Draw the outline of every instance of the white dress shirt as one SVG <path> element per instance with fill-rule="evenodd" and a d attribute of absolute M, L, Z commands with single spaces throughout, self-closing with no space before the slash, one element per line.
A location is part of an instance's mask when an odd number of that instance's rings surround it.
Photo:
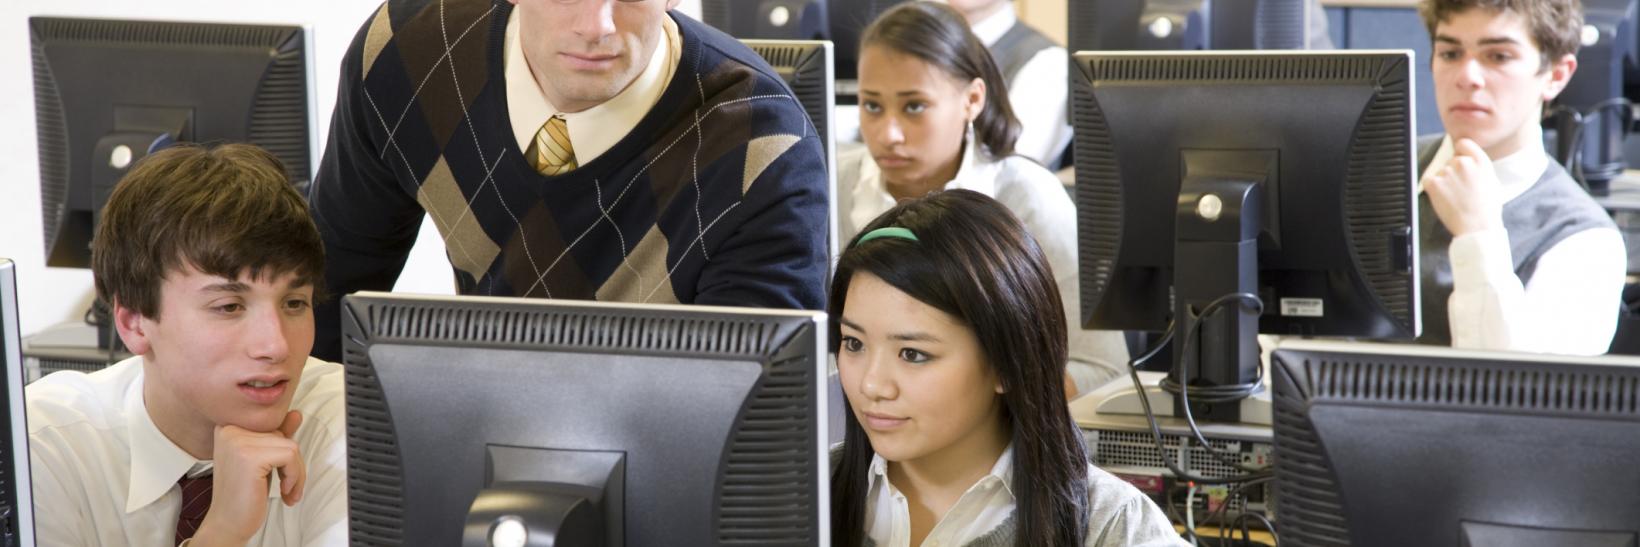
<path fill-rule="evenodd" d="M 1015 145 L 1015 152 L 1032 159 L 1045 166 L 1052 166 L 1071 141 L 1073 134 L 1068 118 L 1069 60 L 1066 48 L 1055 46 L 1041 50 L 1025 63 L 1011 81 L 1007 82 L 1010 104 L 1022 127 L 1022 131 Z M 970 30 L 989 48 L 1018 21 L 1012 1 L 1006 6 L 984 20 L 973 24 Z"/>
<path fill-rule="evenodd" d="M 95 373 L 57 372 L 25 387 L 37 535 L 40 546 L 172 546 L 181 502 L 180 477 L 202 475 L 211 462 L 196 459 L 166 437 L 150 419 L 143 397 L 143 358 L 138 355 Z M 292 398 L 291 408 L 304 414 L 296 438 L 306 465 L 306 480 L 301 501 L 289 508 L 281 500 L 277 474 L 271 479 L 266 520 L 248 546 L 329 546 L 347 543 L 346 456 L 342 366 L 310 358 Z"/>
<path fill-rule="evenodd" d="M 1018 218 L 1042 249 L 1054 274 L 1067 317 L 1070 364 L 1068 369 L 1080 392 L 1088 392 L 1126 370 L 1128 355 L 1125 339 L 1119 331 L 1080 330 L 1080 293 L 1076 214 L 1065 188 L 1051 172 L 1024 157 L 1012 156 L 999 161 L 980 155 L 971 142 L 965 149 L 956 177 L 943 188 L 972 190 L 996 199 Z M 843 247 L 853 240 L 861 229 L 897 203 L 884 185 L 881 172 L 865 147 L 840 152 L 837 165 L 838 234 Z"/>
<path fill-rule="evenodd" d="M 1131 485 L 1090 464 L 1088 468 L 1089 528 L 1085 545 L 1089 547 L 1151 545 L 1185 545 L 1160 508 Z M 1011 443 L 987 474 L 967 490 L 947 512 L 941 516 L 920 545 L 924 547 L 960 547 L 994 530 L 1014 515 L 1016 502 L 1013 492 L 1013 447 Z M 887 462 L 879 455 L 874 455 L 868 473 L 865 520 L 866 535 L 879 547 L 910 547 L 910 521 L 908 499 L 887 477 Z"/>
<path fill-rule="evenodd" d="M 1627 266 L 1626 250 L 1620 234 L 1615 229 L 1597 228 L 1576 233 L 1560 241 L 1542 255 L 1529 283 L 1525 284 L 1515 275 L 1508 233 L 1503 228 L 1456 236 L 1449 247 L 1454 289 L 1447 304 L 1453 348 L 1504 350 L 1562 354 L 1593 355 L 1606 353 L 1614 333 Z M 1540 179 L 1551 158 L 1540 148 L 1529 145 L 1518 152 L 1492 162 L 1500 184 L 1500 200 L 1505 203 L 1517 198 Z M 1425 169 L 1425 178 L 1440 171 L 1454 154 L 1450 137 L 1443 140 L 1434 158 Z M 1542 142 L 1539 137 L 1527 142 Z"/>
<path fill-rule="evenodd" d="M 503 52 L 505 66 L 506 98 L 510 122 L 520 150 L 528 150 L 536 134 L 549 118 L 558 115 L 564 117 L 577 165 L 587 165 L 608 150 L 631 132 L 658 101 L 674 75 L 681 56 L 682 41 L 676 24 L 669 16 L 663 17 L 664 39 L 654 50 L 647 65 L 632 83 L 608 101 L 579 112 L 566 113 L 553 106 L 541 90 L 522 52 L 518 12 L 515 8 L 509 16 L 504 36 L 505 46 Z"/>

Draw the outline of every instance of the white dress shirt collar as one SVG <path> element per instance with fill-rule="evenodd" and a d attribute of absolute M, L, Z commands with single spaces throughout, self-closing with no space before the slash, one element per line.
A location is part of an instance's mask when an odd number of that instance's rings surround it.
<path fill-rule="evenodd" d="M 881 170 L 867 152 L 861 163 L 859 181 L 854 187 L 851 211 L 841 212 L 848 215 L 853 226 L 864 227 L 874 219 L 894 206 L 897 202 L 887 189 Z M 973 138 L 969 138 L 964 148 L 958 171 L 953 179 L 943 186 L 943 190 L 968 189 L 990 196 L 995 196 L 998 175 L 1002 168 L 1002 162 L 982 157 Z"/>
<path fill-rule="evenodd" d="M 140 371 L 125 392 L 123 407 L 130 444 L 131 473 L 125 510 L 128 515 L 158 501 L 185 476 L 196 476 L 212 468 L 212 461 L 198 460 L 177 445 L 160 431 L 147 411 L 143 395 L 144 373 Z M 279 496 L 278 478 L 275 474 L 270 482 L 269 497 Z"/>
<path fill-rule="evenodd" d="M 1009 1 L 997 11 L 983 20 L 971 25 L 971 30 L 985 46 L 991 47 L 1010 29 L 1018 22 L 1013 2 Z"/>
<path fill-rule="evenodd" d="M 1012 489 L 1013 446 L 1010 442 L 989 471 L 978 483 L 983 483 L 989 478 L 993 478 L 1002 484 L 1011 498 L 1013 494 Z M 887 480 L 886 471 L 886 461 L 882 456 L 875 454 L 868 469 L 868 491 L 876 487 L 879 482 Z"/>
<path fill-rule="evenodd" d="M 504 35 L 503 61 L 505 65 L 506 97 L 510 123 L 520 150 L 527 150 L 542 125 L 552 116 L 560 115 L 565 119 L 577 164 L 586 165 L 608 150 L 633 130 L 660 98 L 675 73 L 681 54 L 682 43 L 677 25 L 670 16 L 663 17 L 664 41 L 655 48 L 646 67 L 631 84 L 610 100 L 581 112 L 565 113 L 552 105 L 541 90 L 522 52 L 518 12 L 516 8 L 510 12 Z"/>

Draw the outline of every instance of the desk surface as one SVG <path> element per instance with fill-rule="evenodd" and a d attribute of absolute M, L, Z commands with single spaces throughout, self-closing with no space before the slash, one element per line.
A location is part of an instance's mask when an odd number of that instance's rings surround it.
<path fill-rule="evenodd" d="M 1606 196 L 1595 196 L 1596 201 L 1602 206 L 1611 211 L 1640 211 L 1640 170 L 1627 170 L 1610 184 L 1610 194 Z"/>
<path fill-rule="evenodd" d="M 1268 545 L 1275 545 L 1275 539 L 1269 532 L 1261 530 L 1252 530 L 1251 535 L 1252 541 L 1262 543 Z M 1205 526 L 1196 528 L 1196 532 L 1199 537 L 1206 539 L 1210 538 L 1215 540 L 1219 537 L 1220 529 L 1215 527 L 1208 527 Z M 1239 530 L 1234 530 L 1229 532 L 1229 538 L 1236 540 L 1240 540 L 1242 536 Z M 1175 528 L 1182 534 L 1184 529 L 1183 525 L 1176 525 Z"/>

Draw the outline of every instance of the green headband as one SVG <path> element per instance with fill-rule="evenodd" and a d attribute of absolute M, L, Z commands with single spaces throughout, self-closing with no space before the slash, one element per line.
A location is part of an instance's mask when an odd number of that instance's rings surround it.
<path fill-rule="evenodd" d="M 857 240 L 856 245 L 862 244 L 873 239 L 886 238 L 897 238 L 906 239 L 915 242 L 919 241 L 916 235 L 907 228 L 890 226 L 876 229 L 866 233 Z"/>

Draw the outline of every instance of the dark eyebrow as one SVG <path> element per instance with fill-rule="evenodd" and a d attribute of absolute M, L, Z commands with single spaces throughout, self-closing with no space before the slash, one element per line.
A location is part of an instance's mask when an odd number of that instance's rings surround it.
<path fill-rule="evenodd" d="M 898 333 L 892 334 L 888 337 L 893 340 L 904 341 L 919 341 L 937 343 L 942 341 L 938 338 L 928 333 L 914 332 L 909 333 Z M 839 317 L 839 323 L 852 329 L 865 333 L 867 331 L 852 321 L 844 317 Z"/>
<path fill-rule="evenodd" d="M 201 288 L 202 292 L 218 292 L 239 293 L 246 292 L 250 289 L 247 284 L 236 281 L 230 282 L 212 283 Z"/>
<path fill-rule="evenodd" d="M 1476 44 L 1480 46 L 1499 45 L 1521 45 L 1520 41 L 1508 36 L 1495 36 L 1480 39 Z M 1434 38 L 1436 42 L 1462 47 L 1462 43 L 1456 38 L 1446 35 L 1438 35 Z"/>
<path fill-rule="evenodd" d="M 1479 45 L 1485 46 L 1490 45 L 1518 45 L 1522 43 L 1511 37 L 1504 36 L 1502 37 L 1494 37 L 1484 38 L 1479 41 Z"/>

